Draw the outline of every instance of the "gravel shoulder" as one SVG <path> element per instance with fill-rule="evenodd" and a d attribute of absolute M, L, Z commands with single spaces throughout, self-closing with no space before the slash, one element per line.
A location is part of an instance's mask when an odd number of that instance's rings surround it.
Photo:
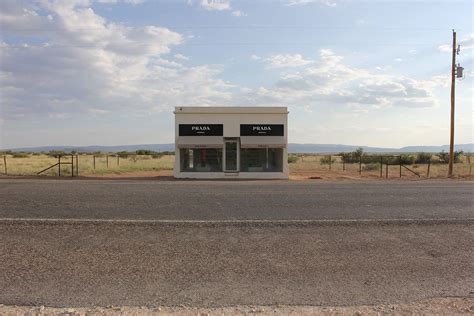
<path fill-rule="evenodd" d="M 170 307 L 157 307 L 153 308 L 143 307 L 105 307 L 83 308 L 59 308 L 39 306 L 40 307 L 24 306 L 10 306 L 0 305 L 0 314 L 12 314 L 16 315 L 21 314 L 25 315 L 29 314 L 40 315 L 54 315 L 58 314 L 65 315 L 111 315 L 118 314 L 126 316 L 131 315 L 227 315 L 303 315 L 369 315 L 392 314 L 413 314 L 418 315 L 423 314 L 446 315 L 472 315 L 474 312 L 474 298 L 434 298 L 420 301 L 408 304 L 383 304 L 370 306 L 366 305 L 356 306 L 239 306 L 212 308 Z"/>

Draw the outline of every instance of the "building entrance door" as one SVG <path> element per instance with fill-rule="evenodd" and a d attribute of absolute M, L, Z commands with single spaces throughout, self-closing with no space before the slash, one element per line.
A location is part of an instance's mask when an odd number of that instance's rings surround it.
<path fill-rule="evenodd" d="M 227 139 L 223 142 L 225 143 L 224 152 L 224 171 L 227 172 L 238 172 L 239 160 L 239 144 L 238 139 Z"/>

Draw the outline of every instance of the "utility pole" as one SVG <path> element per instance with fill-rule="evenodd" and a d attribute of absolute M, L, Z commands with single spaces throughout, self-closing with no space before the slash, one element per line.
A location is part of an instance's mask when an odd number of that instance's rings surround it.
<path fill-rule="evenodd" d="M 454 126 L 455 104 L 455 80 L 456 60 L 456 56 L 458 52 L 456 45 L 456 33 L 453 29 L 453 39 L 452 54 L 451 89 L 451 108 L 450 131 L 450 145 L 449 162 L 448 177 L 452 177 L 453 175 L 454 149 Z"/>

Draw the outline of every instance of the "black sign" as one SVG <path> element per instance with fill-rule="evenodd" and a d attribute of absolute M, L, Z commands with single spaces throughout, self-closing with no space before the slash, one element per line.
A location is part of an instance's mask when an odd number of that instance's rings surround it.
<path fill-rule="evenodd" d="M 284 136 L 284 125 L 282 124 L 241 124 L 240 127 L 240 135 L 243 136 Z"/>
<path fill-rule="evenodd" d="M 179 136 L 223 136 L 223 124 L 179 124 Z"/>

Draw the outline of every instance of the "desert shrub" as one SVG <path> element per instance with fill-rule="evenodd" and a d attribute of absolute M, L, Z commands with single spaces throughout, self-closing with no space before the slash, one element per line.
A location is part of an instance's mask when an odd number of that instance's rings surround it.
<path fill-rule="evenodd" d="M 342 156 L 343 160 L 347 163 L 354 163 L 359 162 L 359 157 L 362 157 L 364 154 L 363 149 L 364 148 L 360 147 L 355 150 L 355 151 L 347 153 L 341 152 L 343 153 L 339 153 L 339 156 Z"/>
<path fill-rule="evenodd" d="M 371 171 L 380 169 L 380 163 L 368 163 L 366 164 L 361 168 L 365 171 Z"/>
<path fill-rule="evenodd" d="M 438 153 L 439 161 L 439 162 L 444 163 L 449 163 L 449 153 L 443 150 L 442 152 Z M 465 153 L 462 151 L 454 151 L 453 156 L 454 154 L 454 163 L 458 163 L 461 162 L 461 156 Z"/>
<path fill-rule="evenodd" d="M 12 154 L 12 151 L 11 150 L 7 150 L 5 151 L 0 151 L 0 155 L 8 155 Z"/>
<path fill-rule="evenodd" d="M 353 153 L 353 154 L 355 157 L 359 157 L 363 156 L 364 152 L 362 147 L 360 147 L 356 149 Z"/>
<path fill-rule="evenodd" d="M 39 152 L 35 152 L 31 154 L 34 156 L 38 156 L 43 154 Z"/>
<path fill-rule="evenodd" d="M 138 151 L 137 149 L 135 153 L 138 155 L 149 155 L 160 154 L 160 153 L 155 151 L 142 149 L 139 149 Z"/>
<path fill-rule="evenodd" d="M 417 154 L 415 159 L 415 163 L 421 163 L 419 164 L 425 163 L 429 163 L 431 159 L 432 155 L 431 153 L 426 153 L 422 152 Z"/>
<path fill-rule="evenodd" d="M 67 154 L 63 151 L 51 150 L 53 151 L 49 151 L 47 155 L 53 157 L 58 158 L 58 156 L 62 156 Z"/>
<path fill-rule="evenodd" d="M 323 165 L 327 165 L 331 162 L 331 163 L 335 163 L 336 159 L 330 156 L 324 156 L 320 158 L 320 164 Z M 330 159 L 331 157 L 331 160 Z"/>
<path fill-rule="evenodd" d="M 400 159 L 402 164 L 407 165 L 412 165 L 415 161 L 415 157 L 414 157 L 411 155 L 403 154 L 405 155 L 400 155 Z"/>
<path fill-rule="evenodd" d="M 374 163 L 379 163 L 380 161 L 380 156 L 378 155 L 367 155 L 367 154 L 362 156 L 362 162 L 367 164 Z"/>
<path fill-rule="evenodd" d="M 13 158 L 28 158 L 29 156 L 29 154 L 25 152 L 14 152 L 12 155 Z"/>
<path fill-rule="evenodd" d="M 126 151 L 119 151 L 121 152 L 117 152 L 117 156 L 118 155 L 121 157 L 119 158 L 123 158 L 125 159 L 129 157 L 130 155 L 134 155 L 134 153 Z"/>
<path fill-rule="evenodd" d="M 298 159 L 299 158 L 295 155 L 289 155 L 288 158 L 288 163 L 296 163 Z"/>
<path fill-rule="evenodd" d="M 411 155 L 405 154 L 403 154 L 399 156 L 390 157 L 383 161 L 389 163 L 387 164 L 392 164 L 396 165 L 396 164 L 411 165 L 415 162 L 415 157 Z"/>

